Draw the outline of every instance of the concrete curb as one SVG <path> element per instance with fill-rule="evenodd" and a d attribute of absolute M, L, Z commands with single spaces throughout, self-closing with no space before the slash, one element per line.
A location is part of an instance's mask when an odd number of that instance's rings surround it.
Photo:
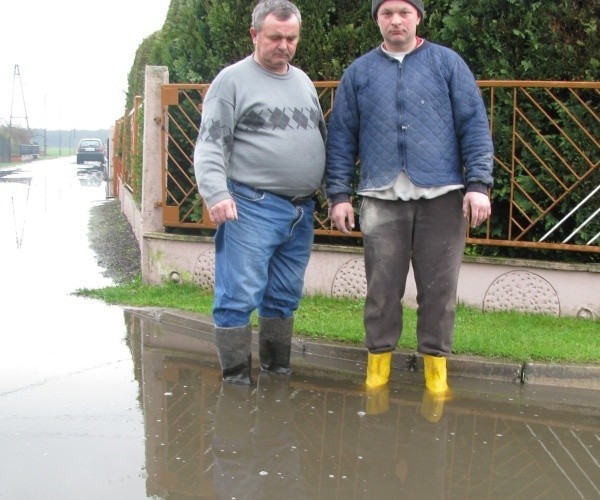
<path fill-rule="evenodd" d="M 502 381 L 522 384 L 565 387 L 600 390 L 600 366 L 535 363 L 523 363 L 472 356 L 454 355 L 448 358 L 448 371 L 456 376 Z M 126 308 L 126 310 L 138 316 L 145 317 L 156 321 L 166 328 L 175 329 L 188 336 L 201 335 L 205 337 L 214 335 L 214 325 L 210 317 L 179 310 L 155 308 Z M 295 334 L 291 350 L 297 355 L 327 358 L 366 364 L 367 352 L 364 347 L 351 346 L 333 342 L 318 342 Z M 423 363 L 420 355 L 413 352 L 397 350 L 393 354 L 392 368 L 401 371 L 423 371 Z M 257 334 L 253 331 L 253 341 L 257 344 Z"/>
<path fill-rule="evenodd" d="M 600 367 L 596 366 L 553 365 L 542 363 L 526 363 L 523 368 L 523 382 L 531 384 L 555 386 L 559 385 L 566 387 L 592 389 L 600 390 Z"/>

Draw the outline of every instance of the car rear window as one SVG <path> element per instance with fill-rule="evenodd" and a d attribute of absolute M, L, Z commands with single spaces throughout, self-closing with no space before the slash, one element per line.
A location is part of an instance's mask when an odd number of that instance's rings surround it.
<path fill-rule="evenodd" d="M 80 147 L 98 147 L 100 144 L 100 142 L 95 140 L 84 140 L 80 142 Z"/>

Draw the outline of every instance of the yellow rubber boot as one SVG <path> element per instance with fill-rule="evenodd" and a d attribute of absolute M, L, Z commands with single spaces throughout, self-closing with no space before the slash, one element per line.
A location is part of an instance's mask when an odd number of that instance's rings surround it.
<path fill-rule="evenodd" d="M 434 356 L 423 354 L 424 366 L 425 383 L 428 390 L 435 394 L 439 394 L 448 391 L 446 363 L 446 357 L 440 356 Z"/>
<path fill-rule="evenodd" d="M 368 353 L 367 375 L 366 380 L 366 386 L 371 389 L 382 386 L 388 383 L 390 374 L 391 366 L 392 352 L 385 352 L 387 353 L 375 354 Z"/>

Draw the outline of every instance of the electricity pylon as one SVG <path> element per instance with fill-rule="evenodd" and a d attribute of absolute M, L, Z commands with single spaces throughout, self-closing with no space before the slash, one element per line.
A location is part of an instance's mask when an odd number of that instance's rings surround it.
<path fill-rule="evenodd" d="M 13 118 L 25 119 L 26 124 L 28 132 L 30 132 L 28 119 L 25 99 L 21 77 L 18 63 L 14 67 L 13 82 L 13 86 L 11 104 L 11 111 L 9 125 L 9 129 L 13 128 L 12 127 Z M 17 78 L 18 77 L 21 95 L 24 113 L 24 116 L 13 117 L 13 111 L 15 96 L 15 90 Z"/>

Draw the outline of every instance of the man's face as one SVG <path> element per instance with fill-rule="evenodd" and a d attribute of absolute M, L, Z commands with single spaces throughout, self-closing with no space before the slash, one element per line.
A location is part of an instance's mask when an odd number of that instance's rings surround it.
<path fill-rule="evenodd" d="M 265 68 L 271 71 L 279 73 L 285 73 L 288 68 L 288 64 L 292 59 L 295 53 L 299 39 L 300 27 L 297 17 L 293 15 L 288 19 L 284 21 L 279 21 L 273 14 L 269 14 L 265 19 L 261 30 L 257 31 L 253 26 L 250 30 L 251 35 L 255 49 L 255 58 L 258 63 Z"/>
<path fill-rule="evenodd" d="M 410 3 L 403 0 L 387 0 L 381 4 L 378 10 L 377 17 L 377 22 L 383 37 L 386 49 L 393 52 L 405 52 L 414 48 L 416 41 L 416 30 L 421 19 L 419 11 Z"/>

